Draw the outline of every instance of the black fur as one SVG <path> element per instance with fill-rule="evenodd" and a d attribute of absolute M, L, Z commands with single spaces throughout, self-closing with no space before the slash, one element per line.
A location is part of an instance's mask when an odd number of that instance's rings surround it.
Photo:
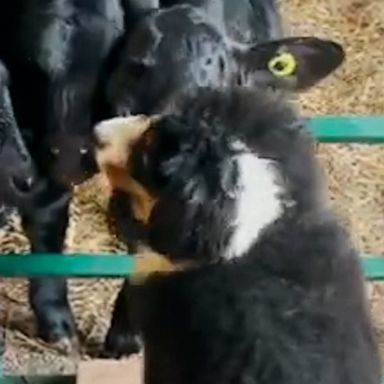
<path fill-rule="evenodd" d="M 192 86 L 219 85 L 228 81 L 228 74 L 233 68 L 228 56 L 228 48 L 224 38 L 237 38 L 238 43 L 250 36 L 253 41 L 266 40 L 279 33 L 280 23 L 275 7 L 263 1 L 257 2 L 264 12 L 258 13 L 251 9 L 247 1 L 238 1 L 234 7 L 231 1 L 166 1 L 160 2 L 161 8 L 149 14 L 130 34 L 120 56 L 119 65 L 109 84 L 109 99 L 118 114 L 133 113 L 149 113 L 171 102 L 173 95 L 182 89 L 188 89 Z M 266 8 L 271 9 L 271 17 L 267 21 Z M 234 17 L 233 11 L 237 11 L 239 18 Z M 250 20 L 253 16 L 259 20 Z"/>
<path fill-rule="evenodd" d="M 275 1 L 256 0 L 248 1 L 217 0 L 213 1 L 199 0 L 181 1 L 172 0 L 159 2 L 162 8 L 155 10 L 155 3 L 143 5 L 141 12 L 146 9 L 148 14 L 137 23 L 120 47 L 120 53 L 117 57 L 117 65 L 110 78 L 108 89 L 108 98 L 112 109 L 118 115 L 143 113 L 147 114 L 172 109 L 173 104 L 186 92 L 205 86 L 216 87 L 238 83 L 248 86 L 259 86 L 272 85 L 279 88 L 301 89 L 310 87 L 338 67 L 344 58 L 343 48 L 333 42 L 312 38 L 290 38 L 275 40 L 281 37 L 280 17 Z M 276 79 L 267 69 L 268 61 L 280 50 L 289 51 L 294 55 L 298 63 L 295 75 L 285 79 Z M 126 204 L 121 194 L 117 194 L 112 197 L 111 214 L 118 215 L 118 211 Z M 132 245 L 131 251 L 136 250 L 132 234 L 124 233 L 121 237 Z M 139 232 L 135 230 L 127 232 Z"/>
<path fill-rule="evenodd" d="M 275 2 L 262 0 L 247 1 L 217 0 L 213 1 L 201 0 L 179 1 L 172 0 L 159 3 L 165 7 L 150 12 L 148 16 L 141 20 L 128 36 L 119 56 L 117 67 L 110 79 L 108 89 L 108 100 L 117 115 L 160 112 L 170 106 L 180 93 L 202 86 L 221 86 L 235 83 L 249 86 L 271 85 L 282 88 L 299 89 L 308 88 L 338 67 L 343 60 L 343 51 L 339 45 L 328 41 L 298 38 L 282 39 L 280 21 Z M 290 50 L 296 57 L 299 64 L 295 74 L 285 79 L 278 78 L 271 74 L 267 67 L 269 60 L 280 50 Z"/>
<path fill-rule="evenodd" d="M 39 189 L 20 209 L 23 224 L 33 252 L 61 252 L 68 222 L 68 208 L 71 196 L 72 183 L 79 183 L 93 175 L 96 170 L 93 154 L 92 127 L 96 120 L 105 117 L 101 91 L 104 72 L 115 44 L 124 32 L 124 9 L 119 0 L 17 0 L 16 3 L 0 4 L 0 10 L 12 16 L 12 21 L 1 26 L 9 31 L 7 38 L 0 41 L 0 51 L 8 64 L 13 80 L 11 88 L 17 120 L 27 140 L 29 149 L 37 166 L 40 179 Z M 39 334 L 48 341 L 64 340 L 64 346 L 68 347 L 68 342 L 75 334 L 75 326 L 68 302 L 65 279 L 42 278 L 30 280 L 30 302 L 36 316 Z"/>
<path fill-rule="evenodd" d="M 311 87 L 339 66 L 343 60 L 344 54 L 342 47 L 335 43 L 314 38 L 281 38 L 280 18 L 275 2 L 262 0 L 246 1 L 219 0 L 215 1 L 196 0 L 186 1 L 169 0 L 160 2 L 161 9 L 153 10 L 136 25 L 123 43 L 117 59 L 118 64 L 109 81 L 107 92 L 107 97 L 112 109 L 118 115 L 143 113 L 148 114 L 172 110 L 174 105 L 182 95 L 202 87 L 217 87 L 238 84 L 248 87 L 261 87 L 270 86 L 281 89 L 299 90 Z M 135 252 L 139 244 L 147 241 L 147 234 L 145 229 L 130 213 L 128 198 L 121 192 L 112 196 L 109 212 L 116 219 L 118 236 L 128 244 L 130 252 Z M 297 69 L 293 76 L 283 79 L 274 77 L 268 69 L 268 61 L 280 51 L 287 51 L 293 54 L 297 62 Z M 107 349 L 113 351 L 114 340 L 108 336 Z M 165 207 L 164 211 L 167 218 L 176 211 L 168 212 Z M 125 223 L 121 222 L 122 212 L 126 215 Z M 116 339 L 116 345 L 123 344 Z"/>
<path fill-rule="evenodd" d="M 270 94 L 237 89 L 232 91 L 202 91 L 182 104 L 180 112 L 165 118 L 153 126 L 153 143 L 145 154 L 147 158 L 147 176 L 151 177 L 160 200 L 151 220 L 151 247 L 176 259 L 185 258 L 201 260 L 201 267 L 167 275 L 153 275 L 144 285 L 125 288 L 131 300 L 130 320 L 142 333 L 145 349 L 145 382 L 149 384 L 175 383 L 306 384 L 379 384 L 381 372 L 376 342 L 368 313 L 359 259 L 345 232 L 338 223 L 322 195 L 318 164 L 315 159 L 311 138 L 304 124 L 283 101 Z M 273 160 L 281 177 L 280 182 L 286 193 L 279 198 L 295 203 L 284 205 L 284 212 L 279 219 L 264 229 L 248 251 L 231 260 L 224 257 L 229 238 L 232 234 L 233 209 L 237 196 L 236 152 L 230 144 L 239 139 L 256 156 Z M 127 308 L 120 304 L 120 320 L 127 317 Z M 165 210 L 172 215 L 157 214 L 157 209 Z M 255 201 L 254 206 L 265 202 Z"/>
<path fill-rule="evenodd" d="M 10 83 L 9 73 L 3 62 L 0 61 L 0 161 L 1 165 L 0 178 L 0 205 L 5 204 L 11 206 L 18 206 L 21 202 L 32 190 L 36 181 L 36 174 L 34 166 L 21 134 L 19 127 L 14 114 L 13 105 L 9 89 Z"/>
<path fill-rule="evenodd" d="M 118 0 L 77 1 L 73 0 L 60 1 L 54 0 L 26 0 L 21 10 L 15 34 L 12 40 L 13 48 L 10 58 L 15 79 L 13 89 L 15 95 L 16 111 L 22 118 L 21 125 L 34 132 L 36 143 L 32 143 L 34 155 L 44 174 L 48 174 L 64 185 L 81 182 L 96 171 L 93 164 L 91 132 L 98 111 L 94 110 L 98 100 L 98 85 L 110 52 L 115 43 L 124 32 L 124 12 Z M 88 153 L 81 153 L 81 149 L 86 149 Z"/>
<path fill-rule="evenodd" d="M 236 84 L 259 87 L 270 85 L 277 88 L 298 90 L 312 86 L 338 67 L 343 60 L 343 50 L 337 43 L 311 38 L 281 38 L 280 18 L 275 1 L 265 0 L 217 0 L 213 1 L 201 0 L 180 1 L 176 0 L 160 1 L 161 8 L 156 10 L 148 6 L 148 15 L 138 22 L 122 44 L 117 59 L 118 64 L 112 74 L 108 83 L 107 96 L 111 109 L 116 115 L 163 112 L 172 108 L 177 99 L 185 93 L 200 87 L 215 87 Z M 269 60 L 279 51 L 289 51 L 296 57 L 297 69 L 294 75 L 284 79 L 274 77 L 267 68 Z M 133 226 L 123 232 L 119 230 L 118 235 L 130 245 L 130 250 L 134 251 L 143 238 L 134 238 L 139 233 L 145 236 L 141 228 L 134 228 L 135 221 L 132 217 Z M 112 197 L 110 211 L 113 216 L 119 216 L 119 212 L 127 208 L 126 197 L 117 194 Z M 124 227 L 118 224 L 119 229 Z"/>

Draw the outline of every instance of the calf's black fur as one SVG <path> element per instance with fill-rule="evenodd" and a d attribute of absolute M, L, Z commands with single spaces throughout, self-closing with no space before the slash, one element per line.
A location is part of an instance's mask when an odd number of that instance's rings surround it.
<path fill-rule="evenodd" d="M 25 0 L 1 5 L 13 18 L 8 37 L 0 41 L 0 50 L 9 66 L 13 81 L 11 89 L 17 119 L 22 130 L 27 133 L 28 146 L 36 164 L 41 182 L 41 186 L 33 201 L 21 208 L 22 222 L 33 252 L 61 252 L 68 222 L 68 211 L 72 185 L 80 183 L 95 173 L 96 167 L 93 156 L 92 133 L 93 124 L 101 117 L 105 118 L 100 90 L 105 67 L 116 43 L 125 30 L 123 5 L 117 0 Z M 31 279 L 30 286 L 30 302 L 36 316 L 39 335 L 48 341 L 64 341 L 63 346 L 68 347 L 68 341 L 75 335 L 75 325 L 67 299 L 67 289 L 65 280 L 60 278 Z"/>
<path fill-rule="evenodd" d="M 280 88 L 303 89 L 310 87 L 325 77 L 339 66 L 343 58 L 343 51 L 338 44 L 313 38 L 282 38 L 280 18 L 275 1 L 271 0 L 221 0 L 213 1 L 201 0 L 179 1 L 160 1 L 160 8 L 151 12 L 138 23 L 127 37 L 118 56 L 116 68 L 109 80 L 108 91 L 108 100 L 118 116 L 122 115 L 159 112 L 172 105 L 179 94 L 198 87 L 238 84 L 248 86 L 272 85 Z M 296 57 L 298 64 L 296 69 L 289 77 L 275 77 L 268 69 L 268 61 L 279 52 L 292 52 Z"/>
<path fill-rule="evenodd" d="M 13 90 L 15 94 L 16 110 L 21 115 L 23 127 L 33 131 L 36 140 L 34 154 L 44 172 L 65 186 L 79 183 L 90 176 L 95 170 L 91 165 L 93 158 L 92 153 L 91 130 L 98 112 L 95 107 L 98 100 L 98 85 L 110 52 L 116 42 L 124 32 L 124 12 L 118 0 L 76 1 L 39 0 L 35 1 L 27 0 L 21 9 L 12 42 L 13 48 L 10 54 L 11 70 L 15 73 Z"/>
<path fill-rule="evenodd" d="M 0 178 L 0 200 L 1 212 L 3 212 L 5 206 L 11 206 L 16 207 L 22 204 L 22 202 L 31 192 L 34 188 L 36 180 L 36 174 L 34 166 L 21 134 L 18 124 L 15 117 L 9 88 L 10 84 L 10 79 L 8 70 L 2 61 L 0 61 L 0 161 L 1 165 Z"/>

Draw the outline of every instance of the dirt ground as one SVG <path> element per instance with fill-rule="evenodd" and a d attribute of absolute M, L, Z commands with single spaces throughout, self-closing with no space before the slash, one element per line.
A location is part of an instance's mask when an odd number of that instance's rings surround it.
<path fill-rule="evenodd" d="M 288 34 L 308 34 L 333 38 L 343 42 L 347 51 L 347 60 L 343 68 L 315 89 L 299 96 L 298 100 L 304 112 L 309 115 L 324 114 L 384 114 L 384 5 L 382 0 L 281 0 Z M 341 219 L 350 231 L 356 246 L 364 253 L 384 254 L 384 153 L 384 146 L 354 145 L 320 145 L 319 155 L 327 174 L 331 200 Z M 67 356 L 45 345 L 34 337 L 33 319 L 26 303 L 25 280 L 7 281 L 3 278 L 0 282 L 0 332 L 5 336 L 5 371 L 15 373 L 72 373 L 79 356 Z M 97 177 L 78 189 L 72 207 L 71 221 L 67 239 L 67 247 L 69 251 L 110 252 L 124 249 L 108 232 L 105 215 L 106 204 L 108 197 L 101 179 Z M 71 280 L 70 285 L 70 298 L 82 338 L 81 358 L 85 359 L 100 346 L 109 320 L 108 315 L 120 281 L 108 281 L 100 279 L 86 280 Z M 377 283 L 367 285 L 379 339 L 384 348 L 384 285 Z M 18 219 L 13 217 L 7 227 L 0 232 L 0 251 L 19 251 L 28 249 L 25 239 L 20 232 Z"/>

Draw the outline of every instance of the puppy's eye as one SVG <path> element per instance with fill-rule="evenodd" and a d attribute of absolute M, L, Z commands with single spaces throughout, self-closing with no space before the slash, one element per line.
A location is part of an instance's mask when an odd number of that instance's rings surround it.
<path fill-rule="evenodd" d="M 82 147 L 84 148 L 80 148 L 80 154 L 83 156 L 87 155 L 89 151 L 88 148 L 86 148 Z"/>
<path fill-rule="evenodd" d="M 59 155 L 60 151 L 60 149 L 56 147 L 51 147 L 50 149 L 50 153 L 55 156 Z"/>

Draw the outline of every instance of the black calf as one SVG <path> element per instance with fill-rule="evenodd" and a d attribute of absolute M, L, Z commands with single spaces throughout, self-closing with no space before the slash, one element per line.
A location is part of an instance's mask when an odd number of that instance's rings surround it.
<path fill-rule="evenodd" d="M 22 221 L 33 252 L 61 252 L 68 222 L 68 206 L 70 201 L 72 185 L 83 181 L 95 173 L 96 167 L 93 156 L 92 137 L 92 128 L 95 121 L 103 116 L 100 88 L 109 56 L 115 44 L 124 31 L 124 11 L 119 0 L 26 0 L 17 3 L 19 8 L 4 50 L 13 77 L 12 92 L 17 117 L 20 125 L 28 134 L 28 145 L 36 163 L 42 182 L 38 192 L 32 201 L 21 209 Z M 68 304 L 66 283 L 64 279 L 44 279 L 31 279 L 30 288 L 30 301 L 37 319 L 39 334 L 47 341 L 63 341 L 65 347 L 75 334 L 75 324 Z"/>

